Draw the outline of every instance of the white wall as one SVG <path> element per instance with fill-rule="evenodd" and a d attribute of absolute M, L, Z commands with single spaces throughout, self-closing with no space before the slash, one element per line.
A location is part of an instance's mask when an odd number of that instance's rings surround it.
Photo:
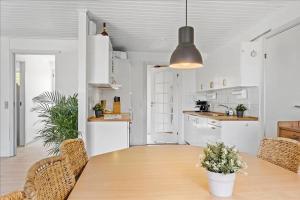
<path fill-rule="evenodd" d="M 0 132 L 0 156 L 7 156 L 11 155 L 12 150 L 10 145 L 9 122 L 10 122 L 9 117 L 9 108 L 5 106 L 5 101 L 8 101 L 10 93 L 9 86 L 10 85 L 9 80 L 10 71 L 9 64 L 9 50 L 8 52 L 9 46 L 9 42 L 8 38 L 1 38 L 1 53 L 0 58 L 1 56 L 0 62 L 1 60 L 0 77 L 0 101 Z"/>
<path fill-rule="evenodd" d="M 77 81 L 78 77 L 77 54 L 77 40 L 73 40 L 33 39 L 11 38 L 7 38 L 1 37 L 1 69 L 0 67 L 1 75 L 1 97 L 0 102 L 1 116 L 0 137 L 1 141 L 0 152 L 0 156 L 13 156 L 13 145 L 10 145 L 14 135 L 12 127 L 13 127 L 13 93 L 12 89 L 14 84 L 12 79 L 13 75 L 13 70 L 12 65 L 13 61 L 12 52 L 21 53 L 29 53 L 34 54 L 38 53 L 47 54 L 51 54 L 56 53 L 56 89 L 65 94 L 71 94 L 77 91 L 78 86 Z M 6 101 L 9 102 L 9 108 L 6 110 L 4 106 Z M 70 72 L 67 75 L 66 72 Z"/>
<path fill-rule="evenodd" d="M 114 67 L 114 78 L 118 84 L 122 85 L 121 86 L 120 88 L 116 90 L 112 89 L 104 89 L 102 90 L 101 99 L 107 100 L 106 101 L 107 105 L 106 103 L 108 109 L 113 110 L 113 100 L 115 96 L 116 96 L 120 97 L 121 101 L 121 112 L 131 113 L 131 77 L 130 68 L 131 68 L 129 60 L 123 59 L 125 60 L 119 59 L 114 59 L 113 63 Z M 95 103 L 99 103 L 99 99 L 98 98 L 98 102 L 94 102 L 93 106 Z"/>
<path fill-rule="evenodd" d="M 53 91 L 52 84 L 53 79 L 52 74 L 53 65 L 51 64 L 55 62 L 55 56 L 47 55 L 16 55 L 16 61 L 21 61 L 25 62 L 25 121 L 25 144 L 26 144 L 34 140 L 37 135 L 37 130 L 41 127 L 41 123 L 36 123 L 40 120 L 36 112 L 32 112 L 31 110 L 34 106 L 32 99 L 37 96 L 46 91 Z"/>
<path fill-rule="evenodd" d="M 77 47 L 72 47 L 72 50 L 57 54 L 56 57 L 56 65 L 55 72 L 56 76 L 55 83 L 55 89 L 60 92 L 66 95 L 73 95 L 73 94 L 78 92 L 78 66 L 77 51 Z"/>

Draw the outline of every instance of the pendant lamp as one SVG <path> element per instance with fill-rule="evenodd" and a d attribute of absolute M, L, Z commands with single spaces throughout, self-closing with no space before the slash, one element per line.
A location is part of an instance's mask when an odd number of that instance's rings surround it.
<path fill-rule="evenodd" d="M 179 28 L 178 35 L 178 39 L 179 43 L 177 47 L 173 53 L 172 53 L 170 61 L 170 67 L 176 69 L 193 69 L 202 67 L 203 65 L 202 57 L 199 51 L 194 44 L 194 28 L 190 26 L 187 26 L 187 0 L 186 1 L 186 25 L 182 27 Z"/>

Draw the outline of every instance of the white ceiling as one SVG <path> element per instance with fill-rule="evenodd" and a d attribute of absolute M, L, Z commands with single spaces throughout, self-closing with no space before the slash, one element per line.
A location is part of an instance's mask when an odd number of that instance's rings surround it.
<path fill-rule="evenodd" d="M 1 35 L 16 37 L 45 38 L 77 38 L 77 30 L 78 10 L 86 8 L 101 21 L 107 21 L 108 31 L 113 40 L 113 46 L 120 49 L 134 51 L 170 51 L 176 47 L 177 43 L 177 34 L 178 28 L 184 24 L 185 0 L 166 0 L 162 1 L 154 0 L 58 0 L 1 0 Z M 264 18 L 290 6 L 294 1 L 242 1 L 210 1 L 188 0 L 188 24 L 194 26 L 196 43 L 200 50 L 206 52 L 211 50 L 254 25 Z"/>

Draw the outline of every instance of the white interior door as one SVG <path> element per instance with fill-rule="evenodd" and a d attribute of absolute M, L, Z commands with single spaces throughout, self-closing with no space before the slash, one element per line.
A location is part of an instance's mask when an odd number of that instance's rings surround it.
<path fill-rule="evenodd" d="M 152 116 L 154 119 L 152 120 L 153 126 L 152 125 L 152 130 L 157 133 L 160 132 L 172 132 L 173 112 L 173 88 L 172 71 L 169 70 L 165 68 L 160 69 L 156 69 L 154 68 L 152 102 Z"/>
<path fill-rule="evenodd" d="M 177 143 L 177 133 L 174 129 L 174 72 L 170 69 L 166 67 L 162 67 L 160 68 L 152 68 L 151 73 L 151 80 L 150 78 L 151 90 L 151 132 L 152 138 L 158 143 Z"/>
<path fill-rule="evenodd" d="M 22 62 L 16 62 L 16 113 L 17 120 L 16 124 L 17 128 L 16 127 L 17 133 L 17 145 L 20 146 L 24 146 L 25 144 L 25 62 L 24 62 L 20 61 Z"/>
<path fill-rule="evenodd" d="M 273 137 L 277 136 L 277 122 L 279 121 L 300 120 L 300 81 L 299 77 L 300 71 L 300 25 L 280 33 L 266 40 L 266 49 L 267 57 L 266 61 L 265 78 L 265 124 L 266 122 L 265 131 L 267 137 Z"/>

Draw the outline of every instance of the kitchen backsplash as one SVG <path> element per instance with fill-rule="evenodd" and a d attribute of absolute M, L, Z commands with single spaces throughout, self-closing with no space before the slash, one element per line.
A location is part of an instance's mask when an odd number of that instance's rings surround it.
<path fill-rule="evenodd" d="M 126 113 L 130 113 L 131 111 L 131 106 L 130 108 L 131 102 L 131 95 L 126 87 L 126 85 L 124 85 L 124 86 L 117 90 L 111 89 L 107 89 L 91 87 L 88 88 L 88 105 L 89 115 L 94 115 L 94 112 L 92 108 L 93 108 L 95 104 L 100 103 L 101 100 L 106 100 L 106 109 L 110 110 L 111 112 L 113 109 L 113 101 L 115 96 L 116 96 L 120 97 L 121 101 L 121 112 Z"/>
<path fill-rule="evenodd" d="M 254 116 L 258 117 L 259 113 L 259 91 L 257 87 L 246 87 L 248 88 L 232 89 L 224 89 L 213 91 L 199 93 L 194 95 L 194 100 L 207 100 L 210 105 L 210 111 L 217 112 L 225 112 L 226 108 L 225 108 L 219 105 L 221 104 L 233 108 L 234 112 L 236 107 L 239 104 L 245 104 L 248 109 L 245 113 L 245 115 Z M 242 95 L 239 93 L 243 93 Z"/>

